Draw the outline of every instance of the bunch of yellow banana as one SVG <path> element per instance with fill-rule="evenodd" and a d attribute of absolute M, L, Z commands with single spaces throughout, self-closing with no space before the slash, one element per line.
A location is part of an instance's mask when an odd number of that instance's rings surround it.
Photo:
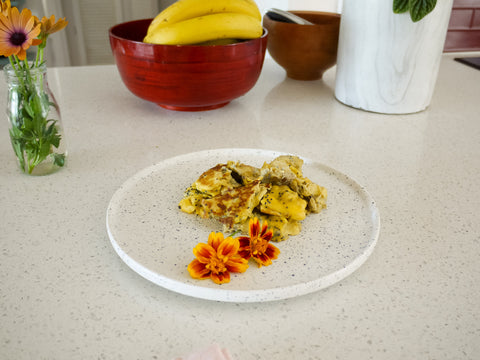
<path fill-rule="evenodd" d="M 237 39 L 251 39 L 260 37 L 263 32 L 260 12 L 254 0 L 179 0 L 164 10 L 154 18 L 149 27 L 143 42 L 158 44 L 176 45 L 199 44 L 217 44 L 233 42 Z"/>

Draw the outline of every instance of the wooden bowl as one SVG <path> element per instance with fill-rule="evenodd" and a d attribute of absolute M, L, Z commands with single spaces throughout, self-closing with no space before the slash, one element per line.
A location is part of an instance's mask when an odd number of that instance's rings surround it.
<path fill-rule="evenodd" d="M 325 71 L 336 64 L 340 22 L 340 14 L 326 12 L 308 11 L 291 11 L 292 13 L 312 22 L 315 25 L 302 25 L 272 20 L 266 13 L 263 18 L 263 25 L 267 30 L 269 34 L 267 48 L 269 53 L 276 62 L 286 70 L 288 77 L 298 80 L 315 80 L 320 79 Z"/>
<path fill-rule="evenodd" d="M 245 94 L 255 85 L 261 72 L 265 56 L 267 40 L 267 31 L 259 38 L 228 45 L 214 45 L 210 46 L 190 45 L 166 45 L 150 44 L 142 42 L 152 19 L 145 19 L 122 23 L 114 26 L 109 31 L 110 44 L 120 76 L 128 89 L 137 96 L 171 110 L 190 111 L 210 110 L 224 106 L 233 100 Z"/>

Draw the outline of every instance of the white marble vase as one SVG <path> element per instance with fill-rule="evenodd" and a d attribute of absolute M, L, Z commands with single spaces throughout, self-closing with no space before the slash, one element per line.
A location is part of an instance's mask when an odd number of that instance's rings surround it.
<path fill-rule="evenodd" d="M 393 14 L 393 0 L 344 0 L 338 48 L 335 96 L 340 102 L 353 107 L 374 112 L 393 114 L 404 114 L 422 111 L 429 106 L 434 90 L 446 36 L 453 0 L 440 0 L 433 11 L 415 24 L 408 13 L 400 14 Z"/>

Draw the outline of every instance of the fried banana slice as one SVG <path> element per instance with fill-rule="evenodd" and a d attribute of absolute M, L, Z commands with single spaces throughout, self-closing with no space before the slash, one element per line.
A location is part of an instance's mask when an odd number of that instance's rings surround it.
<path fill-rule="evenodd" d="M 294 220 L 304 220 L 307 214 L 306 208 L 307 206 L 307 201 L 301 198 L 297 193 L 293 191 L 286 185 L 274 185 L 263 197 L 260 202 L 260 212 L 265 214 L 274 215 Z"/>

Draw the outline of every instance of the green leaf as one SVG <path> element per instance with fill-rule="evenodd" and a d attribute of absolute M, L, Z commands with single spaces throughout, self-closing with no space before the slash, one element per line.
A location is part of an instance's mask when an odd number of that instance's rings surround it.
<path fill-rule="evenodd" d="M 40 138 L 44 136 L 43 135 L 45 131 L 46 123 L 42 115 L 37 113 L 34 118 L 33 120 L 34 128 L 34 132 L 36 136 Z"/>
<path fill-rule="evenodd" d="M 23 122 L 21 129 L 23 133 L 23 137 L 26 139 L 29 139 L 35 137 L 34 122 L 31 118 L 27 117 L 24 117 Z"/>
<path fill-rule="evenodd" d="M 11 141 L 15 154 L 19 160 L 20 166 L 23 171 L 25 170 L 25 162 L 23 154 L 24 148 L 24 141 L 22 141 L 22 135 L 21 131 L 17 128 L 16 127 L 12 127 L 9 132 L 10 132 Z"/>
<path fill-rule="evenodd" d="M 54 164 L 60 167 L 63 167 L 65 163 L 65 155 L 63 154 L 54 154 Z"/>
<path fill-rule="evenodd" d="M 38 159 L 39 159 L 38 163 L 39 163 L 46 159 L 46 158 L 51 152 L 51 144 L 47 142 L 44 142 L 43 144 L 42 142 L 38 149 Z"/>
<path fill-rule="evenodd" d="M 437 0 L 409 0 L 410 12 L 411 19 L 415 22 L 417 22 L 421 20 L 435 8 Z"/>
<path fill-rule="evenodd" d="M 23 103 L 23 110 L 25 110 L 29 117 L 33 118 L 35 113 L 32 107 L 28 101 L 27 101 Z"/>
<path fill-rule="evenodd" d="M 30 100 L 30 104 L 32 108 L 32 109 L 37 115 L 41 115 L 44 114 L 44 110 L 45 108 L 44 103 L 41 97 L 35 94 L 32 97 Z"/>
<path fill-rule="evenodd" d="M 44 131 L 44 136 L 46 137 L 50 137 L 56 130 L 55 123 L 57 122 L 53 120 L 48 120 L 45 125 L 46 125 Z"/>
<path fill-rule="evenodd" d="M 397 14 L 403 13 L 408 11 L 410 7 L 409 4 L 409 0 L 394 0 L 393 3 L 393 12 Z"/>
<path fill-rule="evenodd" d="M 57 121 L 51 120 L 49 120 L 50 123 L 46 129 L 44 134 L 45 140 L 46 141 L 47 141 L 56 148 L 58 148 L 60 144 L 61 136 L 56 125 Z"/>
<path fill-rule="evenodd" d="M 44 92 L 45 93 L 42 93 L 41 97 L 42 105 L 43 103 L 45 107 L 47 107 L 51 104 L 52 104 L 49 99 L 49 98 L 48 94 Z"/>

